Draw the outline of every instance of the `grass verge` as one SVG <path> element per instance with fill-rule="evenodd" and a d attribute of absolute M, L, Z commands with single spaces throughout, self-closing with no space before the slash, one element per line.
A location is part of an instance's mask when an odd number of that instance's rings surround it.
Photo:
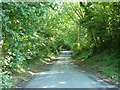
<path fill-rule="evenodd" d="M 106 50 L 102 52 L 93 56 L 89 56 L 90 54 L 90 52 L 89 51 L 83 52 L 83 53 L 79 55 L 74 57 L 74 58 L 78 60 L 76 60 L 81 66 L 82 67 L 83 67 L 90 71 L 91 72 L 92 72 L 99 77 L 103 79 L 107 82 L 115 85 L 120 86 L 119 71 L 120 68 L 119 67 L 120 58 L 118 54 L 118 53 L 113 50 L 112 51 L 108 50 Z"/>

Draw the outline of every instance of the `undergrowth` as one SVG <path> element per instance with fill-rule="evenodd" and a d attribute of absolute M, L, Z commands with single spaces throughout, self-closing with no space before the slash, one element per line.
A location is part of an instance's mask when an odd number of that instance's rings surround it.
<path fill-rule="evenodd" d="M 104 78 L 108 78 L 107 79 L 112 81 L 113 82 L 117 84 L 120 84 L 120 82 L 118 78 L 119 78 L 119 72 L 118 70 L 120 69 L 118 65 L 119 61 L 120 61 L 119 52 L 115 52 L 114 50 L 104 50 L 104 51 L 98 54 L 96 54 L 92 56 L 91 55 L 93 54 L 89 52 L 91 51 L 83 51 L 78 55 L 73 55 L 74 58 L 80 61 L 81 65 L 84 65 L 91 70 L 97 73 L 97 74 L 101 74 L 102 76 L 100 77 Z"/>
<path fill-rule="evenodd" d="M 38 58 L 37 58 L 26 60 L 28 61 L 23 63 L 23 67 L 19 70 L 15 72 L 10 72 L 10 75 L 6 74 L 7 75 L 3 75 L 4 81 L 5 79 L 7 83 L 4 83 L 5 81 L 3 83 L 4 86 L 1 87 L 9 88 L 14 87 L 18 82 L 19 84 L 20 80 L 24 81 L 29 80 L 30 77 L 34 76 L 34 74 L 39 72 L 39 71 L 43 69 L 39 67 L 43 66 L 44 68 L 44 64 L 45 65 L 51 62 L 52 62 L 57 54 L 52 54 L 51 56 L 50 54 L 48 58 L 42 58 L 44 59 Z"/>

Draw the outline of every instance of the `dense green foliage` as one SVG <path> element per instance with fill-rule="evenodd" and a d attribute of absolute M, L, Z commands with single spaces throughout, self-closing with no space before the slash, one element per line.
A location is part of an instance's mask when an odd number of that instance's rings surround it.
<path fill-rule="evenodd" d="M 119 2 L 115 2 L 97 3 L 99 2 L 93 3 L 89 2 L 89 3 L 78 2 L 72 3 L 61 3 L 39 2 L 33 2 L 35 3 L 29 2 L 24 3 L 22 2 L 18 2 L 14 3 L 10 2 L 11 3 L 2 3 L 2 24 L 3 28 L 2 29 L 3 41 L 4 41 L 2 50 L 3 54 L 2 68 L 3 72 L 3 87 L 10 86 L 8 82 L 10 79 L 11 74 L 15 72 L 19 72 L 25 65 L 35 61 L 36 59 L 34 58 L 38 58 L 38 60 L 42 63 L 46 62 L 45 58 L 50 58 L 56 54 L 60 51 L 61 51 L 61 48 L 74 50 L 73 51 L 73 57 L 86 62 L 83 63 L 88 64 L 89 61 L 91 64 L 94 62 L 96 63 L 102 61 L 103 63 L 107 59 L 95 61 L 95 59 L 87 59 L 89 58 L 99 54 L 104 51 L 109 50 L 110 54 L 106 51 L 107 55 L 112 55 L 114 59 L 108 59 L 107 57 L 108 62 L 112 62 L 113 63 L 109 63 L 111 68 L 111 66 L 117 69 L 118 69 L 117 62 L 120 58 L 119 48 L 120 36 L 120 4 Z M 110 77 L 114 75 L 112 73 Z M 114 55 L 112 54 L 111 53 L 114 53 Z"/>
<path fill-rule="evenodd" d="M 71 19 L 71 23 L 73 23 L 67 27 L 65 28 L 69 28 L 69 26 L 72 26 L 71 27 L 67 33 L 69 33 L 66 38 L 68 44 L 74 52 L 73 55 L 73 57 L 81 61 L 82 64 L 90 66 L 89 68 L 96 69 L 112 79 L 118 83 L 116 84 L 120 83 L 118 80 L 119 76 L 119 71 L 118 71 L 120 67 L 118 65 L 120 62 L 120 47 L 119 49 L 120 41 L 120 12 L 119 7 L 120 9 L 120 3 L 116 2 L 110 3 L 109 2 L 99 3 L 98 2 L 94 3 L 88 2 L 90 3 L 85 3 L 79 2 L 81 3 L 65 3 L 64 5 L 64 9 L 65 11 Z"/>
<path fill-rule="evenodd" d="M 91 49 L 96 50 L 98 47 L 98 51 L 97 52 L 107 49 L 112 48 L 117 49 L 119 48 L 118 44 L 120 36 L 120 17 L 119 13 L 120 13 L 119 9 L 120 3 L 84 3 L 80 2 L 82 3 L 73 3 L 67 4 L 65 2 L 65 7 L 66 11 L 73 20 L 71 22 L 71 24 L 74 19 L 74 21 L 72 25 L 76 25 L 71 28 L 69 34 L 68 34 L 68 38 L 71 37 L 75 40 L 71 39 L 70 43 L 72 49 L 74 45 L 76 47 L 76 45 L 80 48 L 77 49 L 77 47 L 76 50 L 81 52 L 82 49 Z M 77 27 L 77 29 L 73 28 L 74 27 Z M 73 44 L 75 43 L 76 41 L 76 44 Z M 75 48 L 74 49 L 75 51 Z"/>
<path fill-rule="evenodd" d="M 52 3 L 30 3 L 32 2 L 28 3 L 15 3 L 9 2 L 11 3 L 2 3 L 2 23 L 3 28 L 2 30 L 3 38 L 4 42 L 2 51 L 3 53 L 3 60 L 2 65 L 3 75 L 3 85 L 4 87 L 9 86 L 8 83 L 4 82 L 5 81 L 8 79 L 9 81 L 9 77 L 12 73 L 17 72 L 18 72 L 23 68 L 24 64 L 29 63 L 27 64 L 34 62 L 35 58 L 39 58 L 40 62 L 44 64 L 45 58 L 51 58 L 53 55 L 58 53 L 57 49 L 60 44 L 60 40 L 56 33 L 58 33 L 57 32 L 53 30 L 53 31 L 46 25 L 50 22 L 49 21 L 48 17 L 45 16 L 50 12 L 51 8 L 55 9 L 54 8 L 56 5 Z M 32 60 L 32 62 L 28 62 Z"/>

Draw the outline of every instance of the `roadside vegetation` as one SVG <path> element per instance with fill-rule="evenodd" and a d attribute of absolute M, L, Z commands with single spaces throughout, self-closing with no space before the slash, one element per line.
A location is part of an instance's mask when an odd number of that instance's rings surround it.
<path fill-rule="evenodd" d="M 13 74 L 20 73 L 26 69 L 29 65 L 33 66 L 33 62 L 37 64 L 44 64 L 51 61 L 57 55 L 58 55 L 61 49 L 73 50 L 73 58 L 77 59 L 81 64 L 86 66 L 108 78 L 113 80 L 116 84 L 120 84 L 119 77 L 119 72 L 120 66 L 119 68 L 120 58 L 120 47 L 119 49 L 120 41 L 120 9 L 119 11 L 120 2 L 73 2 L 66 3 L 64 2 L 10 2 L 6 2 L 8 3 L 2 2 L 2 38 L 3 42 L 2 51 L 2 87 L 10 87 L 14 84 L 10 82 L 13 78 L 12 79 Z"/>

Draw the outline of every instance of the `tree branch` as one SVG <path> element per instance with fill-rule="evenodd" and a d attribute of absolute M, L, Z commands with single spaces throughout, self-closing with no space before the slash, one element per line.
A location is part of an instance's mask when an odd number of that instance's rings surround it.
<path fill-rule="evenodd" d="M 70 16 L 73 21 L 79 25 L 79 24 L 69 13 L 66 9 L 65 10 L 69 16 Z M 65 5 L 64 7 L 66 8 Z"/>
<path fill-rule="evenodd" d="M 73 8 L 73 10 L 77 15 L 80 19 L 81 17 L 80 15 L 77 11 L 79 10 L 75 9 L 70 3 L 72 10 Z"/>

